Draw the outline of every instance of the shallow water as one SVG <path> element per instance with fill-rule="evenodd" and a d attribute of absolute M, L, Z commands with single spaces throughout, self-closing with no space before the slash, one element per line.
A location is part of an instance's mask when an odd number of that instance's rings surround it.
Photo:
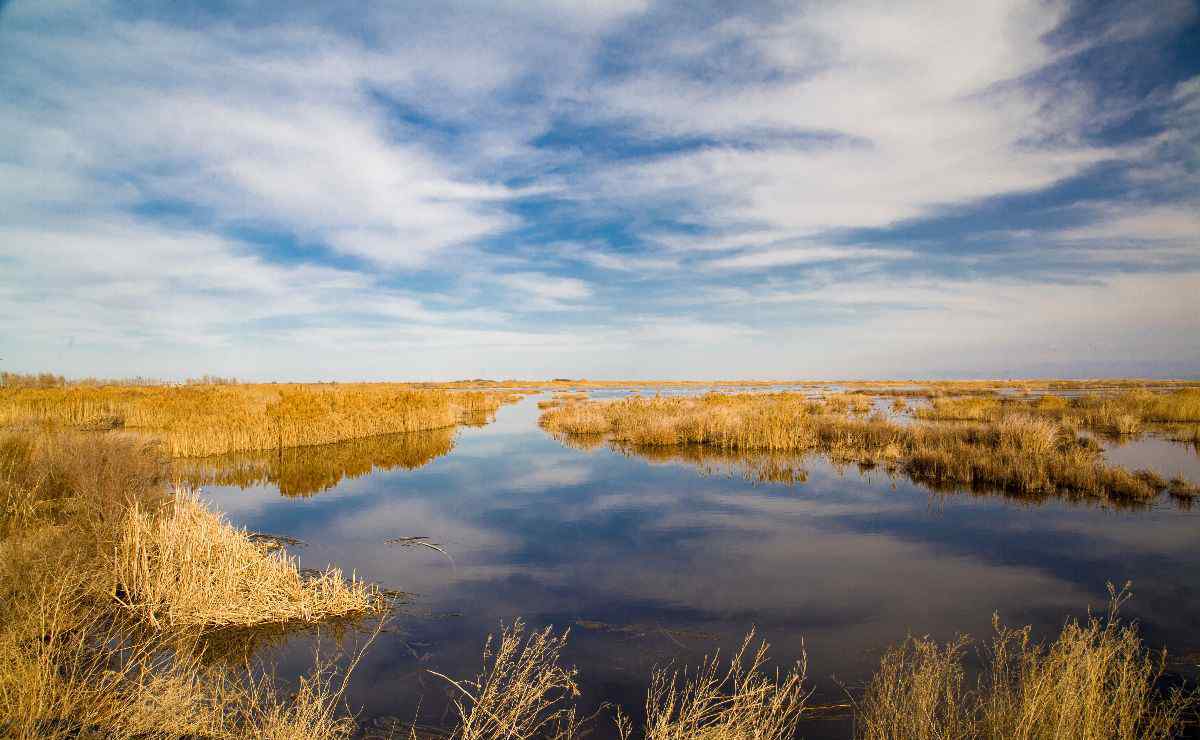
<path fill-rule="evenodd" d="M 772 657 L 787 664 L 806 650 L 815 703 L 836 704 L 870 675 L 883 648 L 913 632 L 949 639 L 959 632 L 987 636 L 993 611 L 1011 624 L 1033 624 L 1040 636 L 1054 635 L 1064 619 L 1106 605 L 1105 583 L 1132 581 L 1135 596 L 1124 612 L 1140 620 L 1146 641 L 1181 655 L 1200 652 L 1200 510 L 1181 510 L 1165 497 L 1146 511 L 1121 511 L 1060 501 L 1033 504 L 996 496 L 934 494 L 904 479 L 834 467 L 819 457 L 803 461 L 808 480 L 791 486 L 751 482 L 717 458 L 707 457 L 703 467 L 670 454 L 651 460 L 598 447 L 589 451 L 564 446 L 537 427 L 536 396 L 500 410 L 492 425 L 459 429 L 451 450 L 437 434 L 370 445 L 312 448 L 272 475 L 248 475 L 205 487 L 205 495 L 237 525 L 302 539 L 306 545 L 292 549 L 309 568 L 333 563 L 389 587 L 416 593 L 388 633 L 382 634 L 354 675 L 348 698 L 367 720 L 386 715 L 438 724 L 446 716 L 447 686 L 428 670 L 462 678 L 476 674 L 484 636 L 520 616 L 533 626 L 572 627 L 567 661 L 578 665 L 585 699 L 619 702 L 636 715 L 651 667 L 674 661 L 693 665 L 717 647 L 728 652 L 752 626 L 773 645 Z M 311 654 L 303 634 L 282 650 L 281 673 L 304 667 Z M 804 737 L 846 737 L 849 720 L 837 717 L 806 723 Z M 1107 453 L 1147 459 L 1123 464 L 1152 468 L 1158 446 L 1130 443 Z M 388 538 L 427 536 L 447 552 L 385 544 Z M 281 496 L 295 480 L 319 482 L 304 496 Z M 387 458 L 373 466 L 362 461 L 377 453 Z"/>

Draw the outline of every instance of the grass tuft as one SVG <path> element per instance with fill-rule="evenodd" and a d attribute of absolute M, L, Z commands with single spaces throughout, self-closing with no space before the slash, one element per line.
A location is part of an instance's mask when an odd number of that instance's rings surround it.
<path fill-rule="evenodd" d="M 301 580 L 293 560 L 270 553 L 186 494 L 167 494 L 168 471 L 160 447 L 125 434 L 0 434 L 0 490 L 8 503 L 0 520 L 0 727 L 7 738 L 261 738 L 333 740 L 348 737 L 354 725 L 340 709 L 345 680 L 334 684 L 331 664 L 320 663 L 295 687 L 281 687 L 263 670 L 212 664 L 203 659 L 208 627 L 301 618 L 311 622 L 329 615 L 376 608 L 381 602 L 375 589 L 344 579 L 332 568 L 315 581 Z"/>
<path fill-rule="evenodd" d="M 121 605 L 154 625 L 209 628 L 242 627 L 281 622 L 313 622 L 333 617 L 369 613 L 383 609 L 383 600 L 377 588 L 351 578 L 348 582 L 339 570 L 331 567 L 315 577 L 302 576 L 296 559 L 266 543 L 253 541 L 245 530 L 234 528 L 202 503 L 194 493 L 177 491 L 167 506 L 154 511 L 137 504 L 131 507 L 119 528 L 111 565 L 113 595 Z"/>
<path fill-rule="evenodd" d="M 646 721 L 640 737 L 645 740 L 731 740 L 744 738 L 756 740 L 786 740 L 793 738 L 811 692 L 805 688 L 806 663 L 801 661 L 784 673 L 768 674 L 763 670 L 767 662 L 768 645 L 764 642 L 753 648 L 754 632 L 750 631 L 726 667 L 722 667 L 719 655 L 706 658 L 696 672 L 689 676 L 686 671 L 655 670 L 646 699 Z M 617 724 L 620 737 L 625 740 L 635 737 L 631 720 L 618 712 Z"/>
<path fill-rule="evenodd" d="M 799 394 L 710 394 L 691 398 L 631 398 L 602 402 L 581 402 L 544 411 L 538 423 L 557 436 L 604 435 L 616 448 L 641 454 L 658 447 L 704 446 L 727 451 L 766 453 L 781 452 L 827 454 L 834 462 L 884 466 L 938 489 L 961 487 L 977 491 L 996 490 L 1017 495 L 1055 495 L 1086 496 L 1106 501 L 1147 502 L 1160 492 L 1132 472 L 1105 464 L 1097 447 L 1085 443 L 1055 420 L 1023 413 L 998 416 L 996 421 L 952 424 L 900 425 L 877 415 L 864 418 L 840 398 L 816 403 Z M 970 399 L 976 408 L 990 399 Z"/>
<path fill-rule="evenodd" d="M 576 736 L 578 727 L 574 708 L 567 706 L 567 701 L 579 695 L 575 670 L 560 666 L 561 653 L 566 644 L 568 632 L 557 635 L 549 628 L 527 634 L 523 621 L 517 620 L 510 627 L 503 629 L 498 640 L 488 637 L 483 653 L 484 669 L 473 681 L 458 681 L 437 673 L 433 674 L 447 681 L 456 693 L 454 701 L 459 717 L 457 727 L 450 737 L 456 740 L 493 740 L 497 738 L 532 738 L 544 736 L 564 739 Z"/>
<path fill-rule="evenodd" d="M 1156 688 L 1166 656 L 1153 654 L 1142 645 L 1135 624 L 1122 622 L 1116 612 L 1126 596 L 1111 589 L 1112 599 L 1108 616 L 1068 621 L 1057 640 L 1046 646 L 1032 642 L 1029 628 L 1015 629 L 1002 626 L 996 616 L 994 639 L 982 655 L 985 667 L 974 686 L 968 682 L 963 660 L 970 641 L 963 637 L 943 646 L 927 638 L 911 638 L 884 654 L 879 670 L 869 683 L 856 712 L 857 737 L 866 740 L 972 740 L 979 738 L 1082 740 L 1155 740 L 1175 737 L 1182 730 L 1185 716 L 1196 705 L 1197 694 L 1174 690 L 1164 696 Z"/>

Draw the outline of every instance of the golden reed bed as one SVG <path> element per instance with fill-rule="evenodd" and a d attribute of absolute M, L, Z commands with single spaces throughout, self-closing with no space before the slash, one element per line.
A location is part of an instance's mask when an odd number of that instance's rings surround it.
<path fill-rule="evenodd" d="M 88 430 L 120 428 L 150 434 L 163 440 L 171 456 L 192 457 L 330 443 L 379 435 L 447 428 L 519 398 L 509 393 L 415 389 L 404 384 L 203 384 L 179 386 L 113 386 L 7 387 L 0 390 L 0 426 L 48 424 Z"/>
<path fill-rule="evenodd" d="M 0 433 L 0 735 L 15 738 L 276 738 L 280 740 L 346 737 L 355 726 L 340 707 L 344 685 L 334 682 L 330 666 L 319 662 L 294 692 L 279 689 L 269 675 L 242 663 L 227 663 L 208 657 L 208 636 L 215 629 L 319 623 L 330 618 L 380 614 L 388 604 L 377 587 L 349 578 L 332 566 L 313 576 L 301 572 L 295 559 L 258 542 L 189 495 L 170 492 L 168 463 L 158 446 L 129 434 Z"/>
<path fill-rule="evenodd" d="M 620 449 L 633 450 L 696 445 L 737 452 L 815 452 L 829 455 L 834 461 L 886 466 L 936 488 L 961 487 L 1037 495 L 1060 494 L 1126 502 L 1148 500 L 1167 489 L 1180 496 L 1191 496 L 1194 489 L 1168 482 L 1149 471 L 1132 471 L 1105 464 L 1095 443 L 1055 419 L 1028 413 L 1009 413 L 995 420 L 972 423 L 902 425 L 877 415 L 867 416 L 871 404 L 858 395 L 836 395 L 819 402 L 794 393 L 772 394 L 708 394 L 697 397 L 633 397 L 610 401 L 573 402 L 544 410 L 539 423 L 550 432 L 567 436 L 602 437 Z"/>

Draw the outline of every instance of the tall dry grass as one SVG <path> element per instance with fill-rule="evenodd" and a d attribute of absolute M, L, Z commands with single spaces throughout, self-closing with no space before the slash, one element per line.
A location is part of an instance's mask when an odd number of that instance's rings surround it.
<path fill-rule="evenodd" d="M 1057 639 L 1047 645 L 1032 642 L 1030 628 L 1014 629 L 1002 626 L 997 616 L 991 644 L 982 653 L 984 669 L 972 685 L 963 662 L 970 642 L 964 637 L 943 646 L 927 638 L 911 638 L 884 654 L 879 670 L 869 683 L 855 713 L 856 736 L 865 740 L 909 739 L 914 740 L 1102 740 L 1164 740 L 1178 736 L 1197 701 L 1197 693 L 1175 689 L 1164 694 L 1155 686 L 1163 670 L 1165 654 L 1153 654 L 1142 643 L 1135 624 L 1120 621 L 1117 611 L 1125 596 L 1114 593 L 1108 615 L 1068 621 Z"/>
<path fill-rule="evenodd" d="M 959 420 L 996 421 L 1010 414 L 1020 414 L 1041 416 L 1073 425 L 1113 434 L 1136 434 L 1150 424 L 1184 425 L 1200 423 L 1200 389 L 1190 387 L 1161 393 L 1139 388 L 1104 395 L 1088 394 L 1069 399 L 1059 396 L 1045 395 L 1032 399 L 1010 399 L 967 397 L 934 398 L 928 406 L 916 410 L 918 418 L 933 420 Z"/>
<path fill-rule="evenodd" d="M 575 669 L 561 667 L 561 653 L 566 644 L 568 633 L 556 634 L 549 628 L 527 634 L 523 622 L 519 620 L 503 630 L 497 640 L 489 635 L 483 651 L 484 669 L 472 680 L 460 681 L 435 673 L 450 684 L 455 693 L 454 703 L 458 716 L 457 726 L 449 736 L 455 740 L 487 740 L 547 737 L 563 740 L 577 736 L 581 729 L 575 710 L 569 701 L 579 696 Z"/>
<path fill-rule="evenodd" d="M 617 724 L 621 740 L 637 737 L 649 740 L 788 740 L 794 737 L 812 691 L 805 689 L 806 664 L 802 661 L 783 673 L 766 673 L 768 646 L 765 642 L 753 647 L 754 634 L 752 630 L 726 666 L 722 667 L 719 655 L 706 658 L 693 675 L 683 671 L 655 670 L 646 698 L 645 724 L 640 733 L 635 733 L 632 721 L 618 713 Z"/>
<path fill-rule="evenodd" d="M 0 389 L 0 426 L 39 423 L 98 430 L 120 428 L 147 433 L 163 440 L 169 453 L 175 457 L 207 456 L 245 450 L 260 450 L 323 444 L 378 435 L 453 427 L 467 414 L 494 409 L 518 398 L 507 393 L 418 390 L 399 384 L 341 384 L 307 385 L 282 384 L 238 385 L 203 384 L 183 386 L 83 386 Z"/>
<path fill-rule="evenodd" d="M 311 622 L 354 614 L 367 614 L 383 609 L 383 600 L 377 588 L 351 578 L 347 580 L 340 571 L 332 566 L 317 576 L 303 577 L 297 560 L 283 551 L 251 539 L 245 530 L 237 529 L 206 507 L 194 493 L 176 491 L 168 505 L 153 510 L 136 503 L 126 512 L 118 530 L 109 567 L 114 598 L 123 607 L 155 626 L 212 628 L 286 622 Z"/>
<path fill-rule="evenodd" d="M 1098 450 L 1052 419 L 1020 414 L 1005 415 L 1000 421 L 947 425 L 900 425 L 877 415 L 869 418 L 847 414 L 854 409 L 849 404 L 811 401 L 799 394 L 709 394 L 701 397 L 629 398 L 605 402 L 580 402 L 544 411 L 538 423 L 556 435 L 605 435 L 616 448 L 641 453 L 656 447 L 706 446 L 729 451 L 824 453 L 836 462 L 855 462 L 869 466 L 882 465 L 939 488 L 961 486 L 974 490 L 996 490 L 1019 495 L 1068 495 L 1127 502 L 1149 500 L 1160 492 L 1152 476 L 1105 464 Z"/>
<path fill-rule="evenodd" d="M 40 589 L 28 600 L 5 610 L 5 624 L 0 630 L 0 724 L 5 736 L 22 740 L 84 738 L 269 738 L 275 740 L 338 740 L 349 737 L 355 726 L 341 706 L 348 676 L 360 655 L 351 660 L 338 682 L 333 663 L 316 660 L 316 666 L 293 686 L 282 686 L 269 672 L 253 668 L 210 665 L 201 660 L 202 650 L 194 633 L 149 631 L 137 625 L 114 619 L 106 609 L 81 597 L 82 591 L 69 573 L 60 573 L 47 588 Z"/>
<path fill-rule="evenodd" d="M 7 502 L 0 530 L 0 727 L 7 738 L 55 738 L 344 738 L 353 728 L 339 705 L 346 683 L 334 683 L 331 665 L 320 664 L 294 688 L 280 685 L 263 671 L 211 665 L 201 659 L 204 628 L 222 624 L 250 624 L 344 612 L 353 598 L 374 608 L 377 593 L 330 570 L 315 581 L 301 580 L 292 560 L 270 554 L 190 498 L 166 495 L 166 461 L 158 447 L 127 435 L 40 434 L 0 434 L 0 488 Z"/>
<path fill-rule="evenodd" d="M 656 669 L 646 696 L 644 725 L 636 730 L 630 718 L 618 711 L 614 719 L 621 740 L 783 740 L 794 737 L 811 691 L 805 689 L 805 666 L 802 661 L 784 673 L 764 671 L 768 660 L 766 642 L 755 646 L 753 630 L 727 663 L 717 655 L 706 658 L 696 671 Z M 581 718 L 572 701 L 579 696 L 576 670 L 560 664 L 569 632 L 556 634 L 549 628 L 529 633 L 520 619 L 494 639 L 490 635 L 484 647 L 484 669 L 473 681 L 459 681 L 437 673 L 455 692 L 456 725 L 446 736 L 455 740 L 531 739 L 570 740 L 587 736 L 597 715 Z"/>
<path fill-rule="evenodd" d="M 928 638 L 911 638 L 887 650 L 861 696 L 853 704 L 855 736 L 864 740 L 1164 740 L 1179 736 L 1200 698 L 1195 689 L 1158 689 L 1166 654 L 1154 654 L 1141 643 L 1136 624 L 1120 621 L 1117 612 L 1126 595 L 1113 592 L 1108 615 L 1067 622 L 1057 639 L 1047 644 L 1034 643 L 1029 627 L 1015 629 L 1002 626 L 996 617 L 994 637 L 980 653 L 983 666 L 973 681 L 967 658 L 971 641 L 963 636 L 944 646 Z M 755 645 L 752 631 L 727 663 L 709 656 L 694 670 L 657 669 L 652 676 L 640 724 L 618 709 L 615 718 L 618 736 L 626 740 L 785 740 L 798 736 L 811 693 L 805 686 L 806 663 L 802 660 L 785 671 L 768 671 L 767 644 Z M 567 634 L 556 635 L 548 629 L 528 634 L 519 621 L 485 646 L 483 672 L 472 681 L 457 681 L 441 675 L 456 693 L 457 725 L 445 736 L 459 740 L 503 738 L 544 738 L 569 740 L 587 735 L 591 718 L 581 720 L 571 702 L 578 694 L 575 670 L 560 665 Z"/>

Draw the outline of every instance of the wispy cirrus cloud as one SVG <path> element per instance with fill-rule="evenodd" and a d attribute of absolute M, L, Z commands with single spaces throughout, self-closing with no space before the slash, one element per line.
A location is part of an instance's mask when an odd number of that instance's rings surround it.
<path fill-rule="evenodd" d="M 523 305 L 538 310 L 556 311 L 561 310 L 575 310 L 581 307 L 580 302 L 592 297 L 592 289 L 588 283 L 577 278 L 561 277 L 539 272 L 525 272 L 502 275 L 496 278 L 496 282 L 508 289 L 510 293 L 509 299 L 512 305 Z"/>
<path fill-rule="evenodd" d="M 737 255 L 711 260 L 703 264 L 705 268 L 720 270 L 760 270 L 783 266 L 819 263 L 841 263 L 858 260 L 893 260 L 911 258 L 915 254 L 909 250 L 868 248 L 869 247 L 811 245 L 813 246 L 792 246 L 741 253 Z"/>
<path fill-rule="evenodd" d="M 797 6 L 752 2 L 733 8 L 705 8 L 663 0 L 594 4 L 543 2 L 496 6 L 449 2 L 420 11 L 382 5 L 332 12 L 318 3 L 294 2 L 285 13 L 257 5 L 179 8 L 15 1 L 0 8 L 0 334 L 0 354 L 29 370 L 118 373 L 308 375 L 660 374 L 749 375 L 896 368 L 948 351 L 944 338 L 994 335 L 997 349 L 975 347 L 976 368 L 1000 367 L 1019 355 L 1034 369 L 1074 351 L 1081 369 L 1102 367 L 1096 347 L 1137 347 L 1142 369 L 1187 367 L 1180 339 L 1200 329 L 1179 302 L 1200 287 L 1200 63 L 1174 51 L 1200 32 L 1194 3 L 1169 1 L 1144 14 L 1120 5 L 1007 0 L 968 4 L 851 2 Z M 916 317 L 930 323 L 898 340 L 880 327 Z M 1005 323 L 999 317 L 1037 305 L 1038 316 Z M 512 348 L 493 361 L 480 348 Z M 730 356 L 725 343 L 753 349 Z"/>

